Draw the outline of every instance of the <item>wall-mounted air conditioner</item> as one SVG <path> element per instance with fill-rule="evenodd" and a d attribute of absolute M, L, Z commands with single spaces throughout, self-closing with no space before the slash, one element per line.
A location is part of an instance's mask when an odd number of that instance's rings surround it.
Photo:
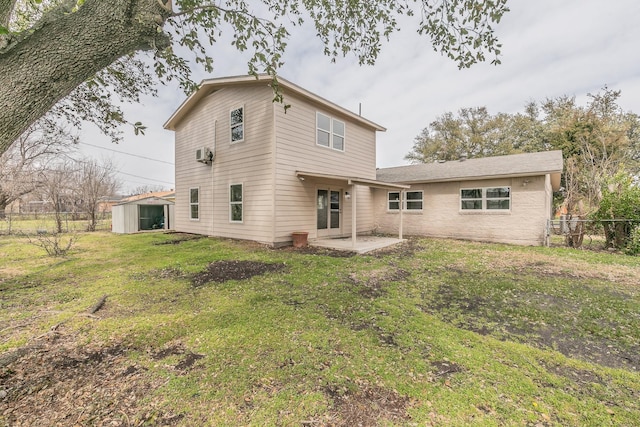
<path fill-rule="evenodd" d="M 207 163 L 213 160 L 213 153 L 210 149 L 206 147 L 204 147 L 196 149 L 196 155 L 195 153 L 196 161 L 200 162 Z"/>

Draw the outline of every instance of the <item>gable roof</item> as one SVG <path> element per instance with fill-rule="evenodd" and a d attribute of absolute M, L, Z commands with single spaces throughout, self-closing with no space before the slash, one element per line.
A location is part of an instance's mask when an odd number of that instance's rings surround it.
<path fill-rule="evenodd" d="M 205 97 L 216 91 L 225 87 L 241 85 L 254 84 L 260 86 L 270 86 L 272 81 L 272 77 L 265 74 L 260 74 L 256 76 L 250 75 L 223 77 L 219 78 L 205 79 L 200 83 L 199 88 L 188 97 L 178 108 L 164 124 L 164 128 L 170 130 L 175 130 L 180 121 Z M 366 127 L 379 131 L 387 131 L 385 128 L 367 119 L 309 91 L 279 76 L 277 78 L 279 87 L 283 90 L 286 103 L 286 92 L 290 92 L 298 95 L 306 99 L 319 104 L 328 109 L 339 113 L 353 120 Z"/>
<path fill-rule="evenodd" d="M 377 169 L 377 180 L 395 183 L 419 183 L 472 180 L 543 175 L 552 174 L 552 183 L 555 191 L 559 188 L 560 178 L 563 168 L 562 150 L 542 152 L 517 154 L 455 161 L 449 161 L 441 163 L 418 164 L 387 168 Z"/>

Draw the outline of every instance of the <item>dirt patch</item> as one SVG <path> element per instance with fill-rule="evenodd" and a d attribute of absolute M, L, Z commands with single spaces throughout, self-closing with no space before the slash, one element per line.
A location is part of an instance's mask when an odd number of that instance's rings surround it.
<path fill-rule="evenodd" d="M 434 371 L 434 376 L 438 378 L 447 378 L 456 373 L 462 372 L 466 371 L 462 366 L 456 363 L 451 361 L 444 360 L 442 361 L 435 361 L 430 363 Z"/>
<path fill-rule="evenodd" d="M 417 305 L 419 309 L 457 327 L 484 335 L 490 335 L 502 340 L 509 340 L 525 343 L 540 348 L 556 350 L 566 356 L 614 368 L 621 368 L 633 371 L 640 370 L 640 348 L 636 346 L 628 347 L 614 340 L 603 338 L 567 323 L 559 323 L 550 324 L 514 314 L 514 307 L 534 307 L 541 314 L 547 311 L 565 314 L 578 313 L 581 308 L 576 302 L 552 295 L 538 294 L 529 299 L 516 299 L 523 295 L 518 292 L 513 298 L 499 300 L 484 297 L 467 292 L 464 285 L 441 284 L 426 304 Z M 470 275 L 466 280 L 472 280 Z"/>
<path fill-rule="evenodd" d="M 169 240 L 159 242 L 155 242 L 151 244 L 156 245 L 177 245 L 189 241 L 202 239 L 207 237 L 203 235 L 192 234 L 186 233 L 166 233 L 171 235 L 173 237 Z"/>
<path fill-rule="evenodd" d="M 348 275 L 346 280 L 359 288 L 359 294 L 364 297 L 369 298 L 378 298 L 386 293 L 385 288 L 389 283 L 403 280 L 410 276 L 410 272 L 397 268 L 384 268 L 386 269 L 372 270 L 356 273 L 351 273 Z"/>
<path fill-rule="evenodd" d="M 640 370 L 640 348 L 635 348 L 627 349 L 623 348 L 617 343 L 613 341 L 594 337 L 586 337 L 572 336 L 563 331 L 558 328 L 547 327 L 541 328 L 534 328 L 533 333 L 537 336 L 532 340 L 535 345 L 540 347 L 553 349 L 567 356 L 576 358 L 609 367 L 625 369 L 635 371 Z"/>
<path fill-rule="evenodd" d="M 205 270 L 192 276 L 191 283 L 197 287 L 211 282 L 220 283 L 231 280 L 245 280 L 258 275 L 262 275 L 267 273 L 283 271 L 287 266 L 283 263 L 267 263 L 252 261 L 241 261 L 234 260 L 230 261 L 217 261 L 209 264 Z"/>
<path fill-rule="evenodd" d="M 150 397 L 161 384 L 162 380 L 149 377 L 144 367 L 128 359 L 127 355 L 132 350 L 123 344 L 115 344 L 105 347 L 89 347 L 77 346 L 73 336 L 56 333 L 40 340 L 35 348 L 16 361 L 0 369 L 0 395 L 4 396 L 0 401 L 0 424 L 15 426 L 34 426 L 83 425 L 124 426 L 149 424 L 167 426 L 175 425 L 184 417 L 180 414 L 165 413 L 155 409 Z"/>
<path fill-rule="evenodd" d="M 391 256 L 403 258 L 406 257 L 412 257 L 417 252 L 422 249 L 420 243 L 420 239 L 416 237 L 411 236 L 407 238 L 406 237 L 406 241 L 392 246 L 391 247 L 383 248 L 373 251 L 367 254 L 377 258 L 381 258 L 387 256 Z"/>
<path fill-rule="evenodd" d="M 282 251 L 293 252 L 308 255 L 314 255 L 327 256 L 335 258 L 349 258 L 358 254 L 352 251 L 344 250 L 338 250 L 318 247 L 307 245 L 307 246 L 296 248 L 292 246 L 286 246 L 276 249 Z"/>
<path fill-rule="evenodd" d="M 386 425 L 390 423 L 402 423 L 410 419 L 407 410 L 410 403 L 409 398 L 401 396 L 397 392 L 379 387 L 364 386 L 355 391 L 330 386 L 325 388 L 324 393 L 333 401 L 333 409 L 330 414 L 330 421 L 328 425 L 339 427 L 368 426 Z"/>

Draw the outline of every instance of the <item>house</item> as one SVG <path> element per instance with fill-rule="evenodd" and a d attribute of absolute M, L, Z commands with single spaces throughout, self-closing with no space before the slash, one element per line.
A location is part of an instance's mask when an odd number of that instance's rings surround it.
<path fill-rule="evenodd" d="M 403 198 L 404 217 L 403 226 L 406 233 L 432 236 L 527 245 L 538 245 L 546 243 L 546 228 L 552 214 L 552 193 L 559 190 L 563 159 L 561 151 L 550 151 L 425 164 L 419 164 L 381 169 L 377 170 L 377 179 L 389 182 L 406 184 L 411 186 Z M 399 220 L 400 194 L 390 191 L 385 194 L 377 192 L 374 200 L 378 232 L 391 233 L 400 227 Z"/>
<path fill-rule="evenodd" d="M 386 190 L 402 190 L 409 186 L 376 181 L 376 132 L 386 130 L 379 125 L 320 97 L 284 79 L 279 79 L 280 88 L 290 108 L 285 111 L 281 104 L 272 102 L 273 94 L 269 76 L 243 76 L 206 80 L 176 111 L 165 124 L 165 128 L 175 131 L 176 209 L 175 228 L 179 231 L 223 237 L 253 240 L 277 246 L 291 244 L 293 232 L 307 232 L 310 238 L 334 236 L 352 236 L 374 230 L 373 202 L 374 188 Z"/>
<path fill-rule="evenodd" d="M 382 126 L 337 105 L 282 78 L 277 79 L 289 109 L 274 101 L 270 77 L 261 75 L 228 77 L 204 80 L 199 89 L 186 99 L 165 124 L 165 128 L 175 131 L 176 193 L 174 226 L 177 231 L 256 241 L 276 246 L 292 244 L 292 233 L 303 232 L 311 239 L 331 237 L 350 237 L 354 243 L 358 235 L 375 232 L 390 233 L 432 234 L 430 216 L 450 215 L 450 211 L 471 222 L 472 217 L 484 224 L 487 217 L 508 223 L 509 228 L 522 219 L 509 220 L 507 212 L 516 211 L 515 203 L 521 200 L 520 192 L 525 189 L 537 199 L 526 203 L 537 206 L 527 212 L 537 217 L 525 231 L 536 228 L 533 236 L 521 239 L 521 243 L 538 244 L 551 210 L 551 176 L 559 173 L 556 167 L 544 165 L 539 170 L 503 172 L 496 169 L 489 174 L 463 174 L 462 167 L 433 179 L 429 173 L 413 166 L 376 170 L 376 133 L 385 130 Z M 449 235 L 453 237 L 506 241 L 493 225 Z M 492 213 L 493 189 L 498 189 L 500 206 L 509 206 L 497 215 Z M 474 203 L 483 206 L 472 215 L 466 212 Z M 461 204 L 458 197 L 478 196 Z M 434 204 L 445 201 L 453 205 L 446 208 Z M 468 160 L 465 165 L 473 165 L 476 161 Z M 402 226 L 406 217 L 408 229 Z M 440 230 L 432 235 L 445 235 Z"/>
<path fill-rule="evenodd" d="M 112 206 L 112 232 L 123 234 L 135 233 L 144 231 L 159 230 L 168 230 L 173 229 L 174 206 L 174 202 L 168 198 L 147 195 L 146 197 L 139 197 L 133 196 L 124 200 L 120 203 Z M 173 197 L 173 192 L 165 192 L 169 197 Z"/>

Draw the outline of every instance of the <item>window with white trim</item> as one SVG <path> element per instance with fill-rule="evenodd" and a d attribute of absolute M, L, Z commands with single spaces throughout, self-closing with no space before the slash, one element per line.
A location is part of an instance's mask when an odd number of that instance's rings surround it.
<path fill-rule="evenodd" d="M 230 123 L 231 143 L 240 142 L 244 140 L 244 107 L 240 107 L 230 111 Z"/>
<path fill-rule="evenodd" d="M 405 210 L 423 210 L 423 191 L 406 191 L 405 194 Z"/>
<path fill-rule="evenodd" d="M 405 198 L 402 202 L 403 210 L 407 211 L 418 210 L 423 210 L 423 191 L 406 191 L 405 194 Z M 388 210 L 392 211 L 400 209 L 401 202 L 400 197 L 400 192 L 394 191 L 388 191 Z"/>
<path fill-rule="evenodd" d="M 346 126 L 344 122 L 333 118 L 319 112 L 316 113 L 316 137 L 317 135 L 316 143 L 321 146 L 331 148 L 338 151 L 345 151 L 345 136 Z"/>
<path fill-rule="evenodd" d="M 511 192 L 510 187 L 487 187 L 485 188 L 477 188 L 461 189 L 460 194 L 460 206 L 461 210 L 480 210 L 484 211 L 489 210 L 510 210 L 511 204 Z"/>
<path fill-rule="evenodd" d="M 400 192 L 395 192 L 389 191 L 388 194 L 388 210 L 399 210 L 400 208 Z"/>
<path fill-rule="evenodd" d="M 243 184 L 232 184 L 229 191 L 230 211 L 230 222 L 243 222 Z"/>
<path fill-rule="evenodd" d="M 199 188 L 190 188 L 190 197 L 189 201 L 190 211 L 190 220 L 199 220 Z"/>

